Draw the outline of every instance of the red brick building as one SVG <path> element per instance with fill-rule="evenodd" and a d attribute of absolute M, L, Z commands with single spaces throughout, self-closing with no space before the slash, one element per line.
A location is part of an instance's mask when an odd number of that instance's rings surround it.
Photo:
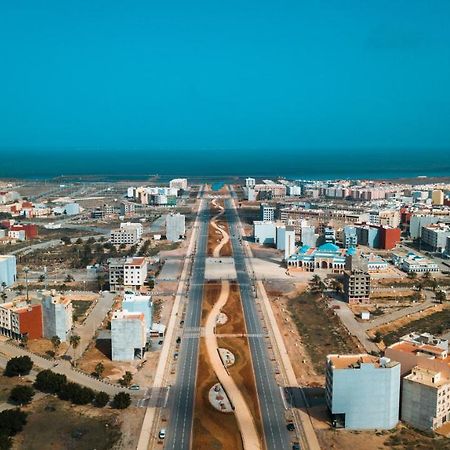
<path fill-rule="evenodd" d="M 20 339 L 22 336 L 27 335 L 29 339 L 38 339 L 43 337 L 43 327 L 42 308 L 41 304 L 28 304 L 24 302 L 17 303 L 13 302 L 2 304 L 0 304 L 0 332 L 4 335 L 16 339 Z"/>

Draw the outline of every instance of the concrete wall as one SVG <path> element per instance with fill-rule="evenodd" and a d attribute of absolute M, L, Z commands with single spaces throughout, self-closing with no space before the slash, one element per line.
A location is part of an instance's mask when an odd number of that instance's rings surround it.
<path fill-rule="evenodd" d="M 262 244 L 275 244 L 276 240 L 276 226 L 274 222 L 255 221 L 253 225 L 253 233 L 255 242 Z"/>
<path fill-rule="evenodd" d="M 396 426 L 399 416 L 400 378 L 400 364 L 390 368 L 376 368 L 371 364 L 362 364 L 360 369 L 338 369 L 333 371 L 332 414 L 345 414 L 345 428 L 352 429 L 390 429 Z"/>
<path fill-rule="evenodd" d="M 436 413 L 437 397 L 436 399 L 437 390 L 428 386 L 409 380 L 403 378 L 402 389 L 402 398 L 401 419 L 416 428 L 423 430 L 430 430 L 433 426 L 433 419 Z"/>

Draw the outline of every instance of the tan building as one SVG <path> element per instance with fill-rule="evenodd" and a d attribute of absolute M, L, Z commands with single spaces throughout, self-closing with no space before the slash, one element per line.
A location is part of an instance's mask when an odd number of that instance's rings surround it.
<path fill-rule="evenodd" d="M 403 378 L 402 391 L 402 397 L 401 420 L 414 427 L 423 430 L 434 430 L 450 420 L 450 381 L 447 375 L 440 371 L 429 369 L 421 366 L 417 366 L 413 368 L 411 373 Z"/>
<path fill-rule="evenodd" d="M 433 190 L 432 195 L 432 204 L 435 205 L 443 205 L 444 203 L 444 194 L 442 190 Z"/>

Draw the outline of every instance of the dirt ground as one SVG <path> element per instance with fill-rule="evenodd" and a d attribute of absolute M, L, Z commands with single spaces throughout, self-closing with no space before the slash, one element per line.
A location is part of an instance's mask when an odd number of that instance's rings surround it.
<path fill-rule="evenodd" d="M 217 410 L 210 404 L 208 397 L 209 390 L 218 380 L 215 375 L 210 366 L 207 354 L 206 346 L 202 338 L 200 344 L 197 384 L 196 388 L 194 422 L 192 448 L 197 449 L 207 449 L 238 450 L 243 448 L 237 422 L 233 413 L 224 413 Z"/>
<path fill-rule="evenodd" d="M 29 340 L 27 344 L 27 349 L 34 353 L 41 355 L 47 356 L 47 352 L 51 352 L 55 351 L 55 349 L 51 341 L 52 340 L 41 338 L 43 339 L 37 339 Z M 64 355 L 70 345 L 66 342 L 61 342 L 61 343 L 56 352 L 56 356 L 60 356 Z"/>
<path fill-rule="evenodd" d="M 246 332 L 245 321 L 243 316 L 241 304 L 240 300 L 239 287 L 236 283 L 231 283 L 230 288 L 230 294 L 226 304 L 222 310 L 222 312 L 226 315 L 228 319 L 226 323 L 217 326 L 216 329 L 218 334 L 242 334 Z"/>
<path fill-rule="evenodd" d="M 74 450 L 109 450 L 121 439 L 119 413 L 107 408 L 97 409 L 93 407 L 71 405 L 69 402 L 63 402 L 52 396 L 47 396 L 39 400 L 33 401 L 31 405 L 23 409 L 28 413 L 27 423 L 22 432 L 15 437 L 13 443 L 13 450 L 57 450 L 61 449 Z"/>
<path fill-rule="evenodd" d="M 235 357 L 235 362 L 232 366 L 228 367 L 228 371 L 239 387 L 250 409 L 253 413 L 257 430 L 259 435 L 263 436 L 262 426 L 260 414 L 258 398 L 256 388 L 250 351 L 247 339 L 246 337 L 236 337 L 230 338 L 218 338 L 218 345 L 231 351 Z M 262 449 L 264 447 L 263 442 L 261 442 Z"/>

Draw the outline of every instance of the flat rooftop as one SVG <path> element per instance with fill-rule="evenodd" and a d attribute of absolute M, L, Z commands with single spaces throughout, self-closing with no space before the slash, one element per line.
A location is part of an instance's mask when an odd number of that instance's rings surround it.
<path fill-rule="evenodd" d="M 355 354 L 353 355 L 328 355 L 327 359 L 332 365 L 334 369 L 356 369 L 360 368 L 362 364 L 372 364 L 376 368 L 388 368 L 393 367 L 400 363 L 392 361 L 388 358 L 381 358 L 367 354 Z"/>

